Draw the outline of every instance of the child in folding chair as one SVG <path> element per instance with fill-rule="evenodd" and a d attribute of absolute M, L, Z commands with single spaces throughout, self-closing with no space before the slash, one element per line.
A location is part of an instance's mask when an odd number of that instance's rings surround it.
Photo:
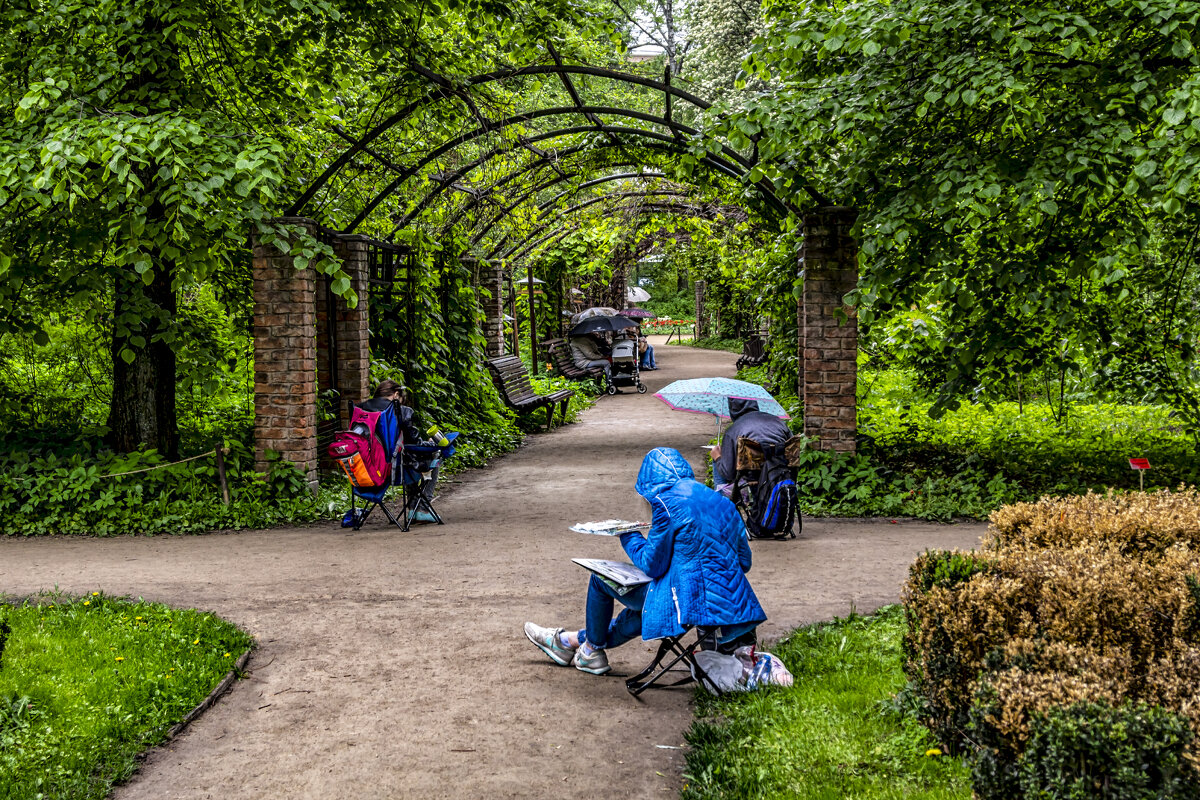
<path fill-rule="evenodd" d="M 557 664 L 601 676 L 611 670 L 605 650 L 622 644 L 640 634 L 645 641 L 683 635 L 691 626 L 722 627 L 724 641 L 744 635 L 767 618 L 745 575 L 751 567 L 751 552 L 742 518 L 729 500 L 695 480 L 692 468 L 677 450 L 657 447 L 645 456 L 634 487 L 652 508 L 652 524 L 647 534 L 625 533 L 619 539 L 631 561 L 653 579 L 622 596 L 593 574 L 588 590 L 583 630 L 541 627 L 528 621 L 523 628 L 528 639 Z M 626 607 L 613 619 L 614 601 Z"/>
<path fill-rule="evenodd" d="M 374 412 L 384 411 L 389 405 L 393 407 L 405 445 L 423 444 L 425 441 L 414 421 L 415 412 L 407 403 L 408 397 L 406 388 L 394 380 L 384 380 L 378 384 L 372 398 L 361 403 L 360 407 L 367 411 Z M 435 466 L 432 471 L 431 479 L 423 485 L 422 494 L 426 500 L 432 502 L 440 467 Z M 436 522 L 435 518 L 426 510 L 417 510 L 413 516 L 413 521 L 422 522 Z M 409 498 L 410 505 L 416 502 L 416 498 Z"/>

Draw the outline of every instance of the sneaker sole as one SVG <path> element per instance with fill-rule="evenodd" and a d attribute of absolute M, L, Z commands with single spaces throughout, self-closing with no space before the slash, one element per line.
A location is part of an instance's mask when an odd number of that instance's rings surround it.
<path fill-rule="evenodd" d="M 555 663 L 560 666 L 570 666 L 571 662 L 562 660 L 553 650 L 537 640 L 526 631 L 525 632 L 527 639 L 541 650 Z"/>
<path fill-rule="evenodd" d="M 611 671 L 611 665 L 607 665 L 602 668 L 592 669 L 594 668 L 586 668 L 579 665 L 575 665 L 576 669 L 583 672 L 594 675 L 604 675 Z"/>

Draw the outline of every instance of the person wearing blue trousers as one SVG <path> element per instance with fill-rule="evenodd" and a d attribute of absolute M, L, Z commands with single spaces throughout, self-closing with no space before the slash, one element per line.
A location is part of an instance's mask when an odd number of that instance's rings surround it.
<path fill-rule="evenodd" d="M 657 447 L 645 456 L 634 488 L 651 505 L 652 523 L 646 535 L 635 532 L 621 534 L 621 545 L 632 562 L 649 576 L 652 581 L 621 595 L 597 576 L 590 578 L 585 608 L 585 627 L 577 631 L 543 627 L 527 621 L 524 627 L 525 636 L 556 664 L 599 675 L 611 670 L 605 650 L 625 643 L 640 634 L 645 641 L 680 635 L 693 626 L 720 627 L 725 641 L 750 632 L 767 617 L 745 576 L 751 566 L 751 553 L 744 523 L 731 501 L 695 480 L 690 466 L 677 450 Z M 625 606 L 614 619 L 616 603 Z"/>

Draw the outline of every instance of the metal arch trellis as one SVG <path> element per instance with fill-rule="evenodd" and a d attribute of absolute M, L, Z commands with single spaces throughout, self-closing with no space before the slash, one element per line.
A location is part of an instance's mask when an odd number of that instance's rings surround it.
<path fill-rule="evenodd" d="M 383 191 L 346 227 L 351 232 L 370 214 L 382 200 L 435 158 L 477 137 L 518 123 L 556 114 L 582 114 L 591 125 L 553 131 L 555 137 L 570 133 L 599 132 L 611 138 L 613 147 L 626 147 L 619 137 L 625 134 L 657 139 L 674 147 L 677 153 L 684 150 L 680 135 L 697 136 L 700 132 L 674 121 L 671 108 L 673 99 L 681 100 L 701 110 L 709 109 L 710 104 L 698 97 L 671 85 L 669 71 L 661 81 L 598 67 L 565 64 L 552 52 L 556 63 L 502 69 L 456 81 L 417 67 L 413 67 L 434 84 L 432 89 L 377 125 L 352 144 L 319 176 L 287 211 L 288 215 L 299 215 L 325 184 L 359 153 L 367 153 L 378 160 L 378 155 L 369 151 L 370 143 L 391 128 L 403 122 L 429 104 L 452 98 L 460 99 L 481 124 L 478 129 L 448 141 L 414 165 L 403 168 L 381 161 L 400 175 Z M 576 105 L 531 111 L 499 120 L 488 120 L 470 99 L 469 89 L 521 76 L 556 74 L 563 82 Z M 665 109 L 662 117 L 624 108 L 584 105 L 570 81 L 570 75 L 592 76 L 650 88 L 663 94 Z M 728 160 L 709 155 L 702 162 L 741 181 L 751 169 L 757 156 L 751 161 L 722 143 L 721 152 Z M 652 131 L 600 124 L 600 114 L 632 118 L 668 128 L 673 136 L 663 136 Z M 786 214 L 792 210 L 777 197 L 770 185 L 760 180 L 754 185 L 777 211 Z M 519 137 L 518 145 L 537 153 L 534 143 L 549 137 Z M 805 185 L 803 189 L 819 201 L 825 201 L 813 187 Z M 441 192 L 446 186 L 441 184 L 434 192 Z"/>
<path fill-rule="evenodd" d="M 478 244 L 497 223 L 537 192 L 577 176 L 582 173 L 568 173 L 537 185 L 519 197 L 486 222 L 472 237 L 468 246 L 473 247 Z M 665 173 L 653 172 L 651 173 L 622 173 L 610 175 L 584 182 L 570 190 L 559 193 L 553 198 L 538 205 L 539 212 L 543 212 L 549 206 L 555 204 L 561 199 L 597 185 L 617 180 L 649 179 L 653 180 L 667 177 Z"/>
<path fill-rule="evenodd" d="M 506 251 L 498 255 L 489 256 L 486 260 L 495 261 L 518 262 L 529 257 L 541 245 L 549 245 L 580 228 L 579 224 L 551 233 L 531 243 L 529 241 L 547 228 L 548 222 L 514 244 Z M 663 203 L 640 204 L 626 208 L 636 208 L 641 215 L 654 213 L 696 216 L 698 211 L 703 211 L 702 207 L 691 205 Z"/>
<path fill-rule="evenodd" d="M 518 68 L 505 68 L 469 77 L 456 82 L 445 76 L 437 75 L 418 66 L 414 68 L 435 85 L 425 95 L 411 102 L 369 130 L 337 158 L 309 186 L 285 213 L 289 216 L 298 216 L 326 183 L 360 153 L 365 152 L 372 142 L 391 128 L 405 121 L 427 105 L 451 98 L 463 99 L 469 89 L 500 81 L 521 77 L 550 74 L 587 75 L 650 88 L 663 93 L 664 97 L 680 99 L 702 110 L 707 110 L 712 105 L 698 97 L 670 85 L 669 81 L 661 82 L 639 76 L 598 67 L 557 63 L 553 65 L 530 65 Z M 669 102 L 663 118 L 670 119 Z"/>
<path fill-rule="evenodd" d="M 460 146 L 489 133 L 544 117 L 568 115 L 589 112 L 610 116 L 627 117 L 655 124 L 664 125 L 674 131 L 699 136 L 699 131 L 678 123 L 667 123 L 649 114 L 607 106 L 585 106 L 581 107 L 554 107 L 525 112 L 494 121 L 448 140 L 426 154 L 414 164 L 404 169 L 390 184 L 377 194 L 347 226 L 347 232 L 352 231 L 368 217 L 383 200 L 436 159 Z M 557 136 L 572 133 L 600 132 L 643 136 L 676 145 L 681 153 L 684 149 L 676 138 L 637 128 L 607 125 L 589 125 L 562 129 L 554 132 Z M 728 146 L 722 144 L 719 149 L 726 159 L 710 153 L 705 160 L 713 166 L 724 165 L 721 170 L 740 181 L 753 167 L 753 163 Z M 754 184 L 769 203 L 784 215 L 791 210 L 775 194 L 768 181 L 762 179 Z"/>

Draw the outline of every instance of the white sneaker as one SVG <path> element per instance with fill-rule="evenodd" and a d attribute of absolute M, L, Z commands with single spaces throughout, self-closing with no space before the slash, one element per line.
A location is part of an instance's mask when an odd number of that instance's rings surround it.
<path fill-rule="evenodd" d="M 577 652 L 575 648 L 564 647 L 561 643 L 560 635 L 563 631 L 562 627 L 554 629 L 539 626 L 527 621 L 524 625 L 524 632 L 528 639 L 547 655 L 552 661 L 561 666 L 569 666 Z"/>

